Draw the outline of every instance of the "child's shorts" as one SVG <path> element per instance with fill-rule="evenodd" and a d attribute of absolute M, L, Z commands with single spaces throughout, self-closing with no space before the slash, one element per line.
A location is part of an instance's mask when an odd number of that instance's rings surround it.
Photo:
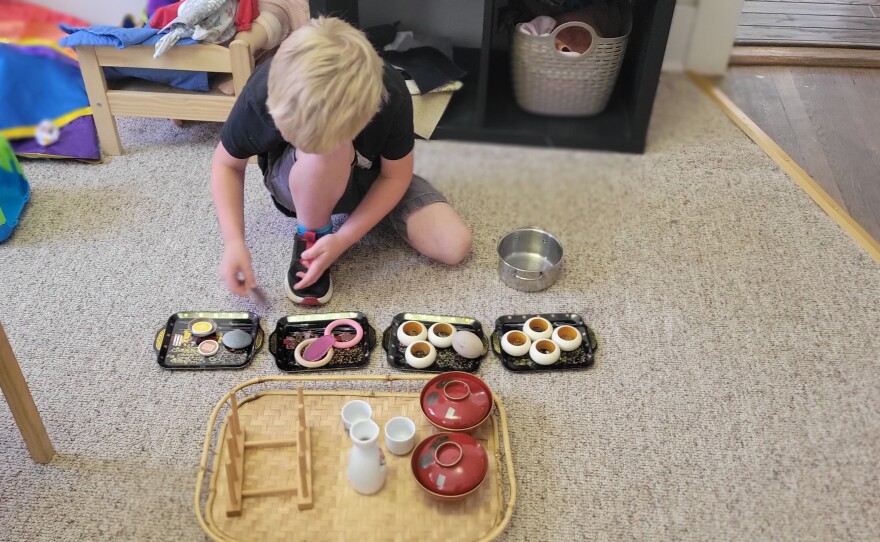
<path fill-rule="evenodd" d="M 414 174 L 408 189 L 398 204 L 384 219 L 402 238 L 407 238 L 406 220 L 413 212 L 433 203 L 447 202 L 447 199 L 426 180 Z M 280 158 L 270 165 L 264 179 L 264 183 L 278 209 L 287 216 L 296 217 L 295 209 L 289 187 L 289 175 L 295 160 L 295 150 L 289 145 Z M 333 211 L 334 214 L 351 214 L 365 196 L 369 188 L 378 176 L 379 171 L 366 169 L 353 164 L 347 187 Z"/>

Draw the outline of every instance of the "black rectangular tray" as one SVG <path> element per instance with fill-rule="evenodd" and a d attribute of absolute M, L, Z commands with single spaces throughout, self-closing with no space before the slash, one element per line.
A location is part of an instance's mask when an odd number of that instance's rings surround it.
<path fill-rule="evenodd" d="M 260 325 L 260 316 L 249 312 L 222 312 L 188 311 L 174 314 L 169 319 L 165 327 L 158 331 L 154 344 L 157 355 L 157 362 L 162 368 L 180 370 L 229 369 L 239 369 L 247 366 L 262 346 L 264 333 Z M 241 329 L 251 334 L 253 341 L 249 347 L 241 352 L 231 352 L 222 346 L 214 356 L 205 357 L 197 352 L 197 345 L 189 330 L 190 321 L 199 318 L 210 318 L 216 322 L 218 339 L 226 332 L 236 329 Z"/>
<path fill-rule="evenodd" d="M 275 331 L 269 336 L 269 350 L 275 359 L 276 364 L 279 369 L 286 372 L 312 372 L 330 370 L 340 370 L 361 368 L 369 364 L 370 354 L 376 343 L 376 334 L 365 315 L 360 312 L 339 312 L 337 313 L 322 313 L 287 316 L 278 320 Z M 295 348 L 302 340 L 323 335 L 325 327 L 337 319 L 350 319 L 359 323 L 363 329 L 364 336 L 360 343 L 350 348 L 335 350 L 333 358 L 327 365 L 317 368 L 309 368 L 299 365 L 296 361 L 294 355 Z M 342 326 L 333 331 L 337 335 L 345 331 L 346 327 Z"/>
<path fill-rule="evenodd" d="M 444 316 L 410 313 L 400 313 L 393 317 L 391 324 L 383 333 L 383 347 L 386 351 L 389 365 L 397 369 L 414 372 L 441 373 L 451 371 L 463 371 L 473 373 L 479 369 L 481 361 L 488 352 L 488 341 L 483 331 L 482 325 L 478 320 L 467 317 Z M 424 369 L 416 369 L 407 364 L 405 358 L 405 349 L 400 344 L 397 338 L 397 328 L 404 322 L 411 320 L 419 321 L 427 327 L 439 322 L 449 323 L 457 330 L 466 330 L 475 333 L 482 341 L 484 345 L 484 353 L 475 359 L 467 359 L 457 354 L 451 347 L 437 349 L 437 359 L 433 364 Z"/>
<path fill-rule="evenodd" d="M 580 316 L 576 314 L 560 313 L 551 313 L 547 314 L 533 314 L 505 315 L 500 317 L 496 320 L 495 327 L 491 340 L 493 349 L 500 358 L 504 367 L 512 371 L 523 372 L 583 369 L 593 366 L 597 344 L 594 332 L 588 327 Z M 561 325 L 570 325 L 581 331 L 584 339 L 580 347 L 570 352 L 561 352 L 560 360 L 551 365 L 541 365 L 532 361 L 528 354 L 517 357 L 511 356 L 502 350 L 500 340 L 505 333 L 512 330 L 521 330 L 525 321 L 535 316 L 539 316 L 549 320 L 554 327 Z"/>

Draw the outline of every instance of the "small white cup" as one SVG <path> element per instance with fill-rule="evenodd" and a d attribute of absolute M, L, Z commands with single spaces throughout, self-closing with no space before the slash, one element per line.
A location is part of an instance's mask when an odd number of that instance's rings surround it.
<path fill-rule="evenodd" d="M 406 321 L 398 326 L 396 335 L 399 342 L 404 348 L 415 342 L 428 340 L 428 331 L 424 324 L 418 321 Z"/>
<path fill-rule="evenodd" d="M 512 330 L 505 333 L 502 337 L 501 342 L 501 346 L 504 351 L 511 356 L 518 357 L 528 355 L 532 342 L 526 334 L 518 330 Z"/>
<path fill-rule="evenodd" d="M 523 325 L 523 331 L 533 343 L 543 339 L 550 339 L 553 331 L 553 326 L 547 319 L 537 316 L 527 319 Z"/>
<path fill-rule="evenodd" d="M 432 325 L 428 330 L 428 339 L 431 344 L 438 348 L 447 348 L 453 345 L 453 336 L 456 330 L 451 324 L 443 322 L 439 322 Z"/>
<path fill-rule="evenodd" d="M 433 364 L 437 356 L 437 352 L 434 346 L 430 342 L 424 341 L 418 341 L 407 346 L 404 357 L 407 364 L 416 369 L 423 369 L 428 367 Z"/>
<path fill-rule="evenodd" d="M 580 331 L 572 326 L 568 325 L 563 325 L 554 329 L 552 336 L 552 340 L 564 351 L 572 351 L 577 349 L 582 343 L 582 335 Z"/>
<path fill-rule="evenodd" d="M 385 444 L 389 452 L 396 455 L 407 455 L 415 446 L 416 427 L 414 422 L 408 418 L 404 417 L 395 417 L 388 421 L 385 426 Z"/>
<path fill-rule="evenodd" d="M 353 400 L 346 403 L 343 407 L 341 413 L 342 422 L 346 433 L 349 433 L 351 426 L 358 421 L 367 419 L 371 419 L 372 409 L 370 405 L 364 401 L 360 400 Z"/>
<path fill-rule="evenodd" d="M 557 362 L 560 358 L 561 354 L 561 350 L 559 346 L 551 340 L 547 339 L 542 339 L 532 343 L 529 353 L 532 360 L 536 363 L 542 365 L 551 365 Z"/>

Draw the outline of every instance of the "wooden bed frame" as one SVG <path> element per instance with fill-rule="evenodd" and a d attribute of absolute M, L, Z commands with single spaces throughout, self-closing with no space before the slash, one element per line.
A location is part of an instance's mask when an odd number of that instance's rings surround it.
<path fill-rule="evenodd" d="M 237 33 L 228 47 L 211 44 L 178 46 L 171 49 L 158 59 L 153 59 L 154 46 L 133 46 L 122 49 L 106 46 L 80 46 L 75 48 L 92 110 L 102 151 L 107 155 L 121 155 L 122 149 L 115 120 L 115 115 L 221 122 L 226 120 L 237 98 L 254 69 L 255 54 L 266 47 L 269 34 L 256 20 L 251 30 Z M 120 89 L 109 89 L 102 67 L 128 67 L 184 70 L 229 73 L 233 78 L 234 95 L 227 95 L 215 89 L 208 92 L 185 91 L 162 85 L 143 82 L 126 84 Z"/>

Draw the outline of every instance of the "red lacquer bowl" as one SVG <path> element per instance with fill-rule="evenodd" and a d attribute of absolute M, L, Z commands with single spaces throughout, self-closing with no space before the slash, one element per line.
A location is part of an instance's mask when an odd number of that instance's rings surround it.
<path fill-rule="evenodd" d="M 435 496 L 446 499 L 455 499 L 463 497 L 475 491 L 482 483 L 487 476 L 489 467 L 488 456 L 484 448 L 476 439 L 465 433 L 439 433 L 426 438 L 415 447 L 411 460 L 412 472 L 419 485 L 426 491 Z"/>
<path fill-rule="evenodd" d="M 448 372 L 436 376 L 427 383 L 421 392 L 420 403 L 423 412 L 430 423 L 443 430 L 450 431 L 467 431 L 480 425 L 491 414 L 493 403 L 492 392 L 483 380 L 467 372 Z"/>

